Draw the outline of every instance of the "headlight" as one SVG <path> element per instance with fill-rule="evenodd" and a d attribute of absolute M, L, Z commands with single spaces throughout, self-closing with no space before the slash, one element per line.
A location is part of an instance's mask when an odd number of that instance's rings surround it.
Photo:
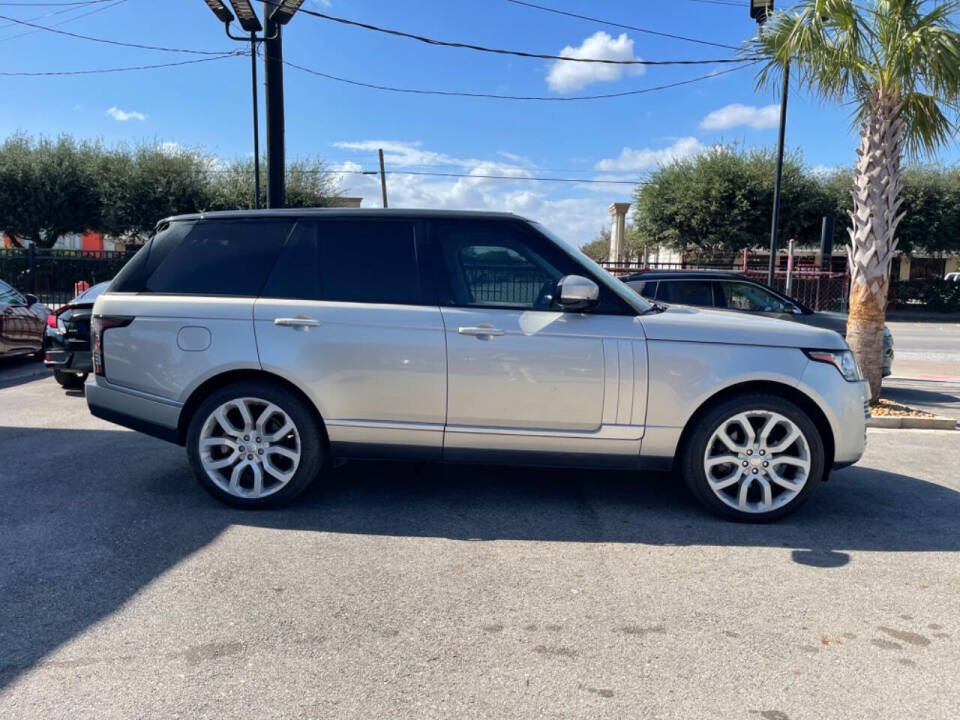
<path fill-rule="evenodd" d="M 855 382 L 862 380 L 863 376 L 861 371 L 852 352 L 848 350 L 840 351 L 814 350 L 806 350 L 805 353 L 811 360 L 818 362 L 829 363 L 836 367 L 846 381 Z"/>

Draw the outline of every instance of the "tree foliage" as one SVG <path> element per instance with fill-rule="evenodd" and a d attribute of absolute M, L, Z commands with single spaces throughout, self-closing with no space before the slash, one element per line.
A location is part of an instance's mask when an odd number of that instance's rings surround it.
<path fill-rule="evenodd" d="M 663 244 L 682 251 L 695 251 L 706 256 L 731 255 L 745 248 L 762 248 L 768 245 L 776 158 L 772 151 L 763 149 L 746 150 L 734 145 L 715 147 L 696 157 L 678 160 L 654 172 L 647 184 L 638 186 L 635 195 L 634 225 L 640 237 L 651 244 Z M 800 243 L 818 236 L 822 216 L 832 211 L 831 199 L 815 176 L 805 171 L 799 154 L 793 153 L 784 159 L 781 201 L 781 234 L 783 238 L 795 237 Z"/>
<path fill-rule="evenodd" d="M 48 248 L 63 234 L 93 230 L 119 237 L 150 233 L 158 220 L 170 215 L 218 209 L 244 209 L 253 207 L 253 161 L 237 161 L 225 164 L 200 151 L 165 145 L 120 146 L 107 148 L 98 142 L 77 141 L 65 135 L 55 140 L 16 134 L 0 144 L 0 230 L 15 240 L 22 238 Z M 287 175 L 287 207 L 325 206 L 334 203 L 339 191 L 336 180 L 319 160 L 309 159 L 290 162 Z"/>

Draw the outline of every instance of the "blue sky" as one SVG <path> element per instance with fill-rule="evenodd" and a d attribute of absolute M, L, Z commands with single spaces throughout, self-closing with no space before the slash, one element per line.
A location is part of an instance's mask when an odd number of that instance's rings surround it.
<path fill-rule="evenodd" d="M 668 159 L 695 153 L 718 142 L 736 141 L 748 146 L 774 146 L 778 99 L 770 92 L 756 93 L 751 68 L 661 92 L 609 100 L 551 103 L 406 95 L 349 86 L 286 68 L 287 157 L 317 156 L 337 170 L 376 169 L 376 147 L 384 147 L 391 170 L 637 180 Z M 176 68 L 75 77 L 4 77 L 0 138 L 15 132 L 161 144 L 202 150 L 226 159 L 245 157 L 252 152 L 249 58 L 231 58 Z M 430 46 L 300 14 L 285 30 L 285 59 L 317 70 L 365 82 L 403 87 L 544 96 L 614 93 L 695 78 L 726 66 L 650 67 L 644 71 L 482 54 L 466 50 Z M 304 8 L 443 39 L 546 53 L 656 60 L 731 57 L 731 51 L 642 34 L 548 13 L 498 0 L 306 0 Z M 391 206 L 510 210 L 540 220 L 578 244 L 590 240 L 608 220 L 607 205 L 629 199 L 630 186 L 395 175 L 388 177 Z M 1 15 L 57 27 L 61 30 L 138 43 L 208 50 L 237 50 L 202 0 L 120 0 L 85 6 L 0 6 Z M 748 15 L 746 0 L 735 5 L 701 0 L 594 0 L 535 0 L 537 4 L 735 46 L 757 30 Z M 34 30 L 0 19 L 0 69 L 7 72 L 79 70 L 191 60 L 197 56 L 115 47 Z M 788 146 L 801 149 L 810 167 L 852 164 L 856 142 L 846 110 L 823 105 L 796 92 L 789 104 Z M 373 178 L 344 173 L 341 177 L 344 194 L 364 196 L 364 206 L 379 206 L 379 186 Z M 942 160 L 955 161 L 955 147 Z"/>

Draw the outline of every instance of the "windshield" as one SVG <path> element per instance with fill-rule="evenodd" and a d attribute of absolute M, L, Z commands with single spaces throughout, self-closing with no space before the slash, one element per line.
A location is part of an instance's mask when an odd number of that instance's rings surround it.
<path fill-rule="evenodd" d="M 585 254 L 578 248 L 572 245 L 536 221 L 529 221 L 537 230 L 548 237 L 590 270 L 596 278 L 619 297 L 635 308 L 641 313 L 646 312 L 651 309 L 651 304 L 617 279 L 601 266 Z"/>

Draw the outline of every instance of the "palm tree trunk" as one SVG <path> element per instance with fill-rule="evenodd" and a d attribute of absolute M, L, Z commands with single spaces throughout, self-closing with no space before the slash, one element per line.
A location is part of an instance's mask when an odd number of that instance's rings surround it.
<path fill-rule="evenodd" d="M 878 91 L 872 98 L 869 112 L 862 126 L 854 183 L 852 221 L 850 230 L 849 263 L 851 277 L 850 304 L 846 338 L 870 384 L 873 401 L 878 400 L 881 389 L 883 352 L 883 331 L 891 264 L 897 244 L 896 229 L 903 216 L 899 211 L 901 203 L 901 162 L 904 140 L 904 128 L 898 101 Z"/>

